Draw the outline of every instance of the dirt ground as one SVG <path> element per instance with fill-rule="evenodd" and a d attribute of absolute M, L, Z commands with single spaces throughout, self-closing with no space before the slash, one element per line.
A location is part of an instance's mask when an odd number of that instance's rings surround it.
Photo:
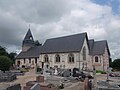
<path fill-rule="evenodd" d="M 100 75 L 96 75 L 96 79 L 99 80 L 107 80 L 107 74 L 98 74 Z M 120 83 L 120 77 L 110 77 L 110 75 L 108 79 L 113 81 L 117 83 Z"/>
<path fill-rule="evenodd" d="M 35 70 L 33 69 L 26 73 L 26 72 L 24 76 L 17 76 L 17 80 L 15 80 L 15 81 L 8 83 L 7 84 L 16 84 L 16 83 L 20 83 L 22 87 L 26 85 L 26 82 L 28 82 L 28 81 L 35 81 L 36 80 L 36 76 L 38 76 L 37 74 L 35 74 Z M 73 84 L 64 88 L 63 90 L 84 90 L 84 83 L 83 82 L 76 82 L 71 84 Z M 99 75 L 96 75 L 96 78 L 98 82 L 98 80 L 107 80 L 107 74 L 99 74 Z M 120 77 L 109 77 L 109 80 L 112 80 L 115 81 L 116 83 L 120 83 Z M 3 82 L 2 84 L 4 84 Z M 6 83 L 5 84 L 6 84 Z"/>
<path fill-rule="evenodd" d="M 76 83 L 71 85 L 71 86 L 64 88 L 64 90 L 84 90 L 84 83 L 82 82 L 78 82 Z"/>
<path fill-rule="evenodd" d="M 37 74 L 36 76 L 35 71 L 35 70 L 31 70 L 28 72 L 24 74 L 26 75 L 22 76 L 18 76 L 17 78 L 18 79 L 12 82 L 9 83 L 15 84 L 16 83 L 20 83 L 23 89 L 23 86 L 27 85 L 26 84 L 26 82 L 31 81 L 35 81 L 36 79 Z M 63 90 L 85 90 L 83 89 L 84 87 L 84 83 L 82 82 L 77 82 L 69 86 L 64 88 Z"/>

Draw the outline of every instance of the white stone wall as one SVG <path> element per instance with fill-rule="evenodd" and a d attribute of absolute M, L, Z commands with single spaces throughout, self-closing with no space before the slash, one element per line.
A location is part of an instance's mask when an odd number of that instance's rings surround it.
<path fill-rule="evenodd" d="M 104 70 L 107 71 L 107 67 L 109 67 L 109 59 L 110 57 L 107 51 L 107 48 L 105 48 L 105 51 L 103 55 L 103 60 Z"/>
<path fill-rule="evenodd" d="M 89 64 L 90 67 L 88 68 L 93 69 L 93 64 L 94 66 L 95 64 L 96 69 L 99 70 L 107 71 L 107 67 L 109 66 L 109 55 L 106 48 L 105 47 L 105 51 L 103 55 L 101 55 L 90 56 L 90 66 Z M 98 62 L 95 62 L 95 57 L 97 56 L 98 58 Z M 90 68 L 91 66 L 92 68 Z"/>
<path fill-rule="evenodd" d="M 83 66 L 83 62 L 84 64 L 87 63 L 87 68 L 89 66 L 89 62 L 88 64 L 89 58 L 89 50 L 86 38 L 85 39 L 80 53 L 80 68 L 81 70 Z M 86 49 L 86 60 L 83 60 L 83 50 L 84 46 Z"/>
<path fill-rule="evenodd" d="M 66 69 L 70 69 L 76 67 L 80 67 L 76 64 L 79 62 L 76 62 L 80 59 L 78 57 L 79 53 L 75 52 L 77 53 L 72 53 L 74 56 L 74 63 L 69 63 L 68 61 L 68 57 L 69 53 L 62 53 L 51 54 L 47 54 L 48 56 L 49 60 L 49 66 L 51 67 L 58 66 L 60 68 L 64 68 L 64 65 Z M 60 57 L 60 62 L 58 63 L 55 62 L 55 55 L 58 54 Z M 44 62 L 44 57 L 46 54 L 42 54 L 40 56 L 40 61 L 38 62 Z"/>
<path fill-rule="evenodd" d="M 24 64 L 24 59 L 16 59 L 16 64 L 17 66 L 17 62 L 20 61 L 20 66 L 21 68 L 23 64 L 25 66 L 28 67 L 26 66 L 35 67 L 36 66 L 35 59 L 36 58 L 31 58 L 31 62 L 29 62 L 29 58 L 27 58 L 26 57 L 25 62 Z M 39 63 L 39 58 L 37 58 L 37 63 Z"/>
<path fill-rule="evenodd" d="M 93 65 L 95 65 L 96 70 L 103 70 L 103 56 L 101 55 L 97 55 L 93 56 L 90 56 L 91 60 L 89 68 L 92 70 L 93 69 Z M 95 62 L 95 57 L 98 57 L 98 62 Z"/>

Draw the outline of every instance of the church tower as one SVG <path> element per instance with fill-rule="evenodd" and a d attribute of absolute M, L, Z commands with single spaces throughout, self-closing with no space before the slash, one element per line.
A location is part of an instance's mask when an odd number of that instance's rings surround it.
<path fill-rule="evenodd" d="M 23 41 L 22 46 L 22 51 L 24 52 L 31 48 L 32 47 L 36 46 L 35 45 L 35 43 L 32 35 L 31 32 L 30 28 L 29 28 L 27 33 Z"/>

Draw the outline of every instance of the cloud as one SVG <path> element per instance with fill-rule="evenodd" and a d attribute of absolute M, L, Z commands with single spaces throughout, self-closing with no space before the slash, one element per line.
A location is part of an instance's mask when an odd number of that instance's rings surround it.
<path fill-rule="evenodd" d="M 118 39 L 120 35 L 120 28 L 119 24 L 120 22 L 120 18 L 119 14 L 113 14 L 113 10 L 111 6 L 106 4 L 102 5 L 95 3 L 90 0 L 39 0 L 22 0 L 18 1 L 14 0 L 11 1 L 7 0 L 1 0 L 0 3 L 0 44 L 9 47 L 7 48 L 11 48 L 15 50 L 20 50 L 21 44 L 24 37 L 28 29 L 28 24 L 31 24 L 31 30 L 36 41 L 37 39 L 41 42 L 44 43 L 46 39 L 50 38 L 63 36 L 73 34 L 84 32 L 88 32 L 89 39 L 90 38 L 95 38 L 95 40 L 101 40 L 105 39 L 108 40 L 108 41 L 112 55 L 113 58 L 118 57 L 120 57 L 119 53 L 120 48 L 119 46 L 120 42 Z M 113 0 L 112 3 L 114 3 Z"/>

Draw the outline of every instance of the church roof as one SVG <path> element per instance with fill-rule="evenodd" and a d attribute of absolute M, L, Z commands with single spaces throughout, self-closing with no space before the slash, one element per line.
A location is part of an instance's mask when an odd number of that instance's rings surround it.
<path fill-rule="evenodd" d="M 79 52 L 81 50 L 85 37 L 87 37 L 87 33 L 80 33 L 82 34 L 78 34 L 67 36 L 57 38 L 47 39 L 42 48 L 41 54 L 42 53 L 56 53 L 59 52 L 57 53 L 64 52 Z"/>
<path fill-rule="evenodd" d="M 25 40 L 29 40 L 30 38 L 31 36 L 33 41 L 33 37 L 30 29 L 28 29 L 28 31 L 24 39 Z"/>
<path fill-rule="evenodd" d="M 94 42 L 92 46 L 92 49 L 90 51 L 90 55 L 100 55 L 104 54 L 105 50 L 106 47 L 108 51 L 109 56 L 110 54 L 107 42 L 106 40 L 101 40 L 103 41 L 89 41 L 89 45 L 93 42 Z"/>
<path fill-rule="evenodd" d="M 22 44 L 23 47 L 25 45 L 33 47 L 35 45 L 33 37 L 30 29 L 29 28 L 27 33 L 28 34 L 26 34 Z"/>
<path fill-rule="evenodd" d="M 85 39 L 86 38 L 88 42 L 90 52 L 88 53 L 91 55 L 100 55 L 104 54 L 105 48 L 107 48 L 109 56 L 110 54 L 107 42 L 106 40 L 100 41 L 95 41 L 92 39 L 93 40 L 88 40 L 87 33 L 80 33 L 82 34 L 78 34 L 61 37 L 48 39 L 47 39 L 43 46 L 36 46 L 32 47 L 26 51 L 25 52 L 21 51 L 19 55 L 15 58 L 21 59 L 19 58 L 38 58 L 40 54 L 56 53 L 74 52 L 80 52 L 82 48 L 83 44 L 83 43 Z M 30 36 L 32 35 L 30 31 L 28 31 L 28 33 L 26 35 L 25 39 L 29 38 L 27 37 Z"/>
<path fill-rule="evenodd" d="M 28 51 L 24 52 L 21 51 L 19 55 L 16 57 L 17 59 L 26 58 L 38 58 L 39 57 L 42 46 L 34 46 L 36 47 L 31 47 Z"/>
<path fill-rule="evenodd" d="M 91 53 L 94 43 L 94 39 L 90 39 L 89 41 L 88 39 L 89 51 Z"/>

